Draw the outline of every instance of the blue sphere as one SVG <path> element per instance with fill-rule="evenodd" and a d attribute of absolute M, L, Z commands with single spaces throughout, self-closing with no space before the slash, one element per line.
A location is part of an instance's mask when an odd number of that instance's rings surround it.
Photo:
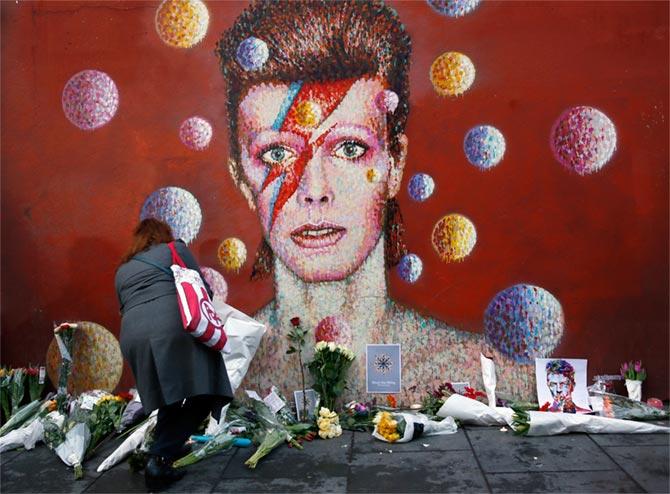
<path fill-rule="evenodd" d="M 470 129 L 466 135 L 464 142 L 464 151 L 469 162 L 481 169 L 489 169 L 497 165 L 503 158 L 506 146 L 504 137 L 500 131 L 494 127 L 487 125 L 482 125 Z"/>
<path fill-rule="evenodd" d="M 485 339 L 503 354 L 520 363 L 527 364 L 533 363 L 535 358 L 542 358 L 551 354 L 561 340 L 564 329 L 564 314 L 560 303 L 551 293 L 540 287 L 524 284 L 519 284 L 510 287 L 496 294 L 489 304 L 484 315 Z"/>
<path fill-rule="evenodd" d="M 202 217 L 200 206 L 196 198 L 187 190 L 177 187 L 166 187 L 158 189 L 148 196 L 141 209 L 140 220 L 148 218 L 155 218 L 163 221 L 171 227 L 174 238 L 189 243 L 197 236 L 201 225 Z"/>
<path fill-rule="evenodd" d="M 434 193 L 435 183 L 431 176 L 423 173 L 419 173 L 412 176 L 408 184 L 408 193 L 413 200 L 420 202 L 424 201 L 430 197 Z"/>
<path fill-rule="evenodd" d="M 463 16 L 473 11 L 479 4 L 481 0 L 427 0 L 427 3 L 437 12 L 443 15 L 454 18 Z"/>
<path fill-rule="evenodd" d="M 421 260 L 416 254 L 406 254 L 401 260 L 397 268 L 400 277 L 405 281 L 409 283 L 414 283 L 418 280 L 422 273 L 423 265 Z"/>
<path fill-rule="evenodd" d="M 238 47 L 236 54 L 236 59 L 242 68 L 248 71 L 258 70 L 261 69 L 268 59 L 269 55 L 269 50 L 267 45 L 263 40 L 253 37 L 249 37 L 242 41 Z"/>

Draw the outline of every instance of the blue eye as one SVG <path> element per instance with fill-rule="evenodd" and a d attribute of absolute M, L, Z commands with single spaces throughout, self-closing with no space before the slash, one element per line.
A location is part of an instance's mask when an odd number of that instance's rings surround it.
<path fill-rule="evenodd" d="M 338 145 L 334 150 L 333 154 L 337 157 L 350 160 L 355 160 L 360 158 L 368 151 L 368 146 L 365 145 L 357 141 L 347 140 Z"/>
<path fill-rule="evenodd" d="M 285 165 L 295 157 L 295 153 L 288 148 L 283 146 L 278 145 L 270 148 L 261 153 L 260 159 L 266 164 L 272 166 L 277 165 Z"/>

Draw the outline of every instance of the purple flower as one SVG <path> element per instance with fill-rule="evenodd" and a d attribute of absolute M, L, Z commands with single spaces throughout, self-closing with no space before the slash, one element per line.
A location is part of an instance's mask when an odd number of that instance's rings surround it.
<path fill-rule="evenodd" d="M 634 365 L 635 372 L 639 373 L 640 371 L 641 373 L 641 361 L 636 361 Z"/>

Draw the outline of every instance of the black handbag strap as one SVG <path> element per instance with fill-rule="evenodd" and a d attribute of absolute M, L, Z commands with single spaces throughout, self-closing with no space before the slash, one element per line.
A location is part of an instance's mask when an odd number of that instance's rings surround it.
<path fill-rule="evenodd" d="M 170 276 L 170 278 L 174 276 L 173 272 L 169 269 L 163 266 L 148 260 L 142 257 L 138 256 L 135 256 L 130 259 L 132 259 L 137 260 L 153 266 L 164 272 Z"/>

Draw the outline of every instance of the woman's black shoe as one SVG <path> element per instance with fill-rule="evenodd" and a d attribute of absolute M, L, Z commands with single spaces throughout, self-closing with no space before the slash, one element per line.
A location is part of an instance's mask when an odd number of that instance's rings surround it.
<path fill-rule="evenodd" d="M 145 468 L 145 483 L 146 487 L 149 492 L 159 492 L 180 479 L 185 475 L 185 471 L 181 470 L 177 470 L 172 467 L 172 461 L 163 457 L 150 455 Z"/>

